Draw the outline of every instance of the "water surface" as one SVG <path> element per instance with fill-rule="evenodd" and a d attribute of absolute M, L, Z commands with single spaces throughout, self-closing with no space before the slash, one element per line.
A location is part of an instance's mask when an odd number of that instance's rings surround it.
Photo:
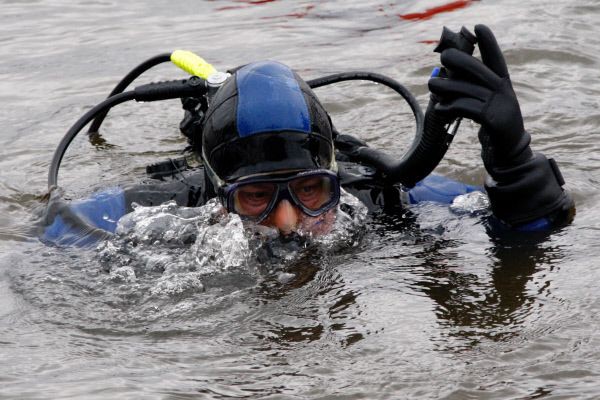
<path fill-rule="evenodd" d="M 600 77 L 600 6 L 595 0 L 525 1 L 510 0 L 482 1 L 264 1 L 236 0 L 163 2 L 63 1 L 1 1 L 0 21 L 0 101 L 3 130 L 0 139 L 0 398 L 274 398 L 429 398 L 464 399 L 600 398 L 600 360 L 598 283 L 600 163 L 598 138 Z M 40 244 L 34 226 L 46 188 L 47 171 L 56 144 L 76 119 L 105 96 L 125 73 L 147 58 L 179 48 L 193 50 L 222 70 L 262 58 L 286 62 L 307 79 L 356 68 L 386 74 L 406 84 L 426 106 L 428 73 L 439 62 L 432 50 L 444 24 L 454 29 L 478 23 L 491 25 L 504 50 L 534 148 L 556 158 L 578 207 L 574 223 L 550 234 L 503 237 L 490 232 L 481 217 L 430 204 L 421 205 L 400 218 L 371 218 L 357 237 L 336 238 L 345 245 L 291 249 L 273 264 L 247 263 L 230 248 L 228 262 L 205 263 L 206 269 L 189 270 L 178 247 L 148 248 L 127 260 L 127 242 L 104 243 L 99 249 L 63 249 Z M 181 110 L 177 100 L 156 104 L 127 104 L 114 109 L 102 128 L 106 145 L 94 147 L 83 137 L 73 141 L 58 179 L 70 198 L 81 198 L 97 187 L 143 179 L 145 165 L 177 154 L 186 144 L 177 131 Z M 393 93 L 373 85 L 352 83 L 318 90 L 339 131 L 364 137 L 373 146 L 395 149 L 400 155 L 409 142 L 414 128 L 409 110 Z M 465 123 L 437 172 L 468 183 L 480 184 L 484 176 L 474 124 Z M 185 76 L 173 66 L 163 65 L 143 76 L 139 83 Z"/>

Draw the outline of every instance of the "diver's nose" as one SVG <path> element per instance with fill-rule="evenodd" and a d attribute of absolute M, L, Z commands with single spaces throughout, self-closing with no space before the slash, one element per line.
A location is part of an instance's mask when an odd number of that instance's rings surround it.
<path fill-rule="evenodd" d="M 271 221 L 272 221 L 272 225 L 278 229 L 283 235 L 289 234 L 296 230 L 299 221 L 298 210 L 286 199 L 282 199 L 277 205 L 274 211 L 273 210 Z"/>

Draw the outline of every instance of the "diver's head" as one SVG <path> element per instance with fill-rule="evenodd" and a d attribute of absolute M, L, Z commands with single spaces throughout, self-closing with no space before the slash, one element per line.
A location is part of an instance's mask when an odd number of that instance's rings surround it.
<path fill-rule="evenodd" d="M 319 233 L 327 229 L 324 225 L 331 225 L 340 194 L 333 142 L 333 131 L 328 115 L 306 82 L 285 65 L 270 60 L 246 65 L 237 70 L 216 93 L 206 114 L 202 134 L 202 157 L 207 175 L 214 190 L 228 211 L 238 213 L 242 218 L 277 228 L 284 234 L 303 230 Z"/>

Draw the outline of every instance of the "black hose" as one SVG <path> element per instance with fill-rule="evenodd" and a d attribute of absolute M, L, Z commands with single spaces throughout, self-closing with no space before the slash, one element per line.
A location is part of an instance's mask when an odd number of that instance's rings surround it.
<path fill-rule="evenodd" d="M 407 102 L 411 108 L 415 117 L 416 125 L 416 133 L 410 148 L 402 158 L 388 154 L 384 151 L 366 147 L 360 147 L 352 152 L 351 156 L 353 160 L 373 166 L 381 173 L 388 182 L 393 183 L 399 182 L 407 187 L 412 187 L 419 181 L 428 176 L 439 163 L 445 154 L 452 137 L 445 131 L 448 121 L 430 110 L 431 101 L 425 119 L 417 101 L 411 93 L 402 85 L 393 79 L 377 74 L 366 72 L 350 72 L 323 77 L 308 81 L 309 85 L 314 88 L 346 80 L 367 80 L 383 84 L 399 93 Z"/>
<path fill-rule="evenodd" d="M 124 91 L 133 81 L 146 71 L 159 64 L 170 61 L 171 53 L 163 53 L 149 59 L 139 65 L 132 70 L 118 83 L 109 95 L 109 98 Z M 100 127 L 108 112 L 108 110 L 106 110 L 97 115 L 88 130 L 88 134 L 94 134 L 99 132 Z"/>
<path fill-rule="evenodd" d="M 314 89 L 327 85 L 343 81 L 356 80 L 366 80 L 382 84 L 392 89 L 402 96 L 408 103 L 415 117 L 417 135 L 423 128 L 423 121 L 424 119 L 422 111 L 418 102 L 409 90 L 397 81 L 383 75 L 375 73 L 360 71 L 351 72 L 335 74 L 307 81 L 308 85 Z"/>
<path fill-rule="evenodd" d="M 116 105 L 130 100 L 143 101 L 155 101 L 192 96 L 201 96 L 206 94 L 207 88 L 206 81 L 196 76 L 193 76 L 188 79 L 152 83 L 136 87 L 134 90 L 113 95 L 97 105 L 83 115 L 69 130 L 65 135 L 59 144 L 54 154 L 49 171 L 48 180 L 49 189 L 57 185 L 57 177 L 59 168 L 64 154 L 69 145 L 76 135 L 82 130 L 84 126 L 102 112 L 106 112 L 112 107 Z"/>
<path fill-rule="evenodd" d="M 390 172 L 388 178 L 394 181 L 400 182 L 407 187 L 414 187 L 415 184 L 429 175 L 437 166 L 445 155 L 454 136 L 454 132 L 450 133 L 447 129 L 454 121 L 454 117 L 443 116 L 434 110 L 435 102 L 431 99 L 425 114 L 424 126 L 422 134 L 415 137 L 411 146 L 402 159 L 393 168 Z"/>
<path fill-rule="evenodd" d="M 133 91 L 126 92 L 117 94 L 108 98 L 91 109 L 82 116 L 69 130 L 62 139 L 55 151 L 50 167 L 48 177 L 48 186 L 50 190 L 57 185 L 57 180 L 59 167 L 65 152 L 71 142 L 84 126 L 98 115 L 98 113 L 108 111 L 111 107 L 124 102 L 135 99 L 136 93 Z"/>
<path fill-rule="evenodd" d="M 355 160 L 375 167 L 387 181 L 392 183 L 399 182 L 410 188 L 431 173 L 444 156 L 452 137 L 446 132 L 447 120 L 438 118 L 435 112 L 428 112 L 425 118 L 418 102 L 408 89 L 398 82 L 381 74 L 361 71 L 356 71 L 331 75 L 307 81 L 311 89 L 343 81 L 364 80 L 382 84 L 394 90 L 404 98 L 412 110 L 416 124 L 416 133 L 410 148 L 402 158 L 368 147 L 360 147 L 350 155 Z M 74 124 L 63 138 L 55 152 L 49 171 L 48 184 L 50 188 L 57 185 L 58 170 L 63 156 L 71 141 L 88 122 L 94 120 L 88 132 L 93 133 L 97 131 L 110 108 L 127 100 L 151 101 L 188 95 L 197 91 L 202 80 L 195 81 L 191 80 L 179 82 L 174 86 L 169 82 L 145 85 L 133 91 L 121 93 L 126 87 L 145 71 L 158 64 L 170 60 L 171 54 L 165 53 L 147 60 L 128 73 L 113 90 L 107 99 L 90 110 Z"/>

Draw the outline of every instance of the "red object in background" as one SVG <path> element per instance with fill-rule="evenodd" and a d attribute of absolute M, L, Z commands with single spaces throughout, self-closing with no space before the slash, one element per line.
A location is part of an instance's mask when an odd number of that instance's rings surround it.
<path fill-rule="evenodd" d="M 435 39 L 437 40 L 423 40 L 419 41 L 419 43 L 428 44 L 435 44 L 439 43 L 439 40 Z"/>
<path fill-rule="evenodd" d="M 422 20 L 430 18 L 440 13 L 452 11 L 458 9 L 463 8 L 471 4 L 474 0 L 459 0 L 447 4 L 425 10 L 424 12 L 418 13 L 414 13 L 399 15 L 400 19 L 413 20 Z"/>
<path fill-rule="evenodd" d="M 314 6 L 316 5 L 310 4 L 305 7 L 304 11 L 301 11 L 282 15 L 263 17 L 260 19 L 270 19 L 286 17 L 300 19 L 305 17 L 308 15 L 309 11 L 316 7 Z"/>
<path fill-rule="evenodd" d="M 216 11 L 222 11 L 229 10 L 246 8 L 246 5 L 252 5 L 260 5 L 277 1 L 278 0 L 233 0 L 237 3 L 241 3 L 246 4 L 244 5 L 239 5 L 225 6 L 217 8 Z"/>
<path fill-rule="evenodd" d="M 237 0 L 237 2 L 246 3 L 251 5 L 268 3 L 271 2 L 278 1 L 276 0 Z"/>

